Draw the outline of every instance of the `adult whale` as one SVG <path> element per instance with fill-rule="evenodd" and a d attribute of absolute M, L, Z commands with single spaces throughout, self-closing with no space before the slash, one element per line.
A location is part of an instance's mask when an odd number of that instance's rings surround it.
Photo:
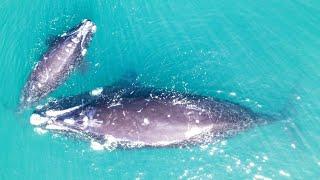
<path fill-rule="evenodd" d="M 180 145 L 186 143 L 196 143 L 210 141 L 216 137 L 224 137 L 232 135 L 255 125 L 267 122 L 267 119 L 262 118 L 250 110 L 242 106 L 230 102 L 202 96 L 169 91 L 131 85 L 126 87 L 118 86 L 113 86 L 95 89 L 93 91 L 51 102 L 41 108 L 34 111 L 30 118 L 30 122 L 38 128 L 42 130 L 46 130 L 76 134 L 82 137 L 86 137 L 100 143 L 107 143 L 112 142 L 118 145 L 123 146 L 137 145 L 142 146 L 159 146 Z"/>
<path fill-rule="evenodd" d="M 33 104 L 51 92 L 64 82 L 66 78 L 73 69 L 80 63 L 82 58 L 87 52 L 86 48 L 96 30 L 95 24 L 89 20 L 85 19 L 77 26 L 60 36 L 44 55 L 40 61 L 35 67 L 30 75 L 22 92 L 21 101 L 21 106 L 22 108 Z"/>

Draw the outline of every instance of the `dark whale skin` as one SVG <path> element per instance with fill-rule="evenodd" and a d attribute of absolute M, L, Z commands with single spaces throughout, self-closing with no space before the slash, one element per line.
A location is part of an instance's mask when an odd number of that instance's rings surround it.
<path fill-rule="evenodd" d="M 230 102 L 208 97 L 150 88 L 132 87 L 128 88 L 116 87 L 105 87 L 99 95 L 94 95 L 90 92 L 71 97 L 65 98 L 49 103 L 43 107 L 34 111 L 30 119 L 31 123 L 39 127 L 57 132 L 68 132 L 82 136 L 86 136 L 101 142 L 110 138 L 123 143 L 132 143 L 155 147 L 177 145 L 183 143 L 188 143 L 200 142 L 216 137 L 226 137 L 247 129 L 265 121 L 249 109 L 237 104 Z"/>
<path fill-rule="evenodd" d="M 20 100 L 20 105 L 21 109 L 33 105 L 42 98 L 43 98 L 55 89 L 64 82 L 72 70 L 80 63 L 82 58 L 86 53 L 86 49 L 94 34 L 96 30 L 96 27 L 92 21 L 84 19 L 78 26 L 73 28 L 66 33 L 59 37 L 56 41 L 48 50 L 43 56 L 29 76 L 29 77 L 23 90 Z"/>

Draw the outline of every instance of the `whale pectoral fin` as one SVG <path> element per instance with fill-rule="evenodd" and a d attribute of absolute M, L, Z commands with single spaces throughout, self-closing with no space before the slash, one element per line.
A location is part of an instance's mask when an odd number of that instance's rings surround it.
<path fill-rule="evenodd" d="M 84 59 L 82 59 L 79 63 L 78 68 L 81 75 L 85 75 L 88 71 L 90 65 L 88 60 Z"/>
<path fill-rule="evenodd" d="M 138 79 L 139 79 L 139 75 L 134 71 L 127 71 L 127 72 L 123 74 L 119 80 L 114 83 L 113 84 L 112 86 L 129 87 L 134 86 L 139 86 Z"/>

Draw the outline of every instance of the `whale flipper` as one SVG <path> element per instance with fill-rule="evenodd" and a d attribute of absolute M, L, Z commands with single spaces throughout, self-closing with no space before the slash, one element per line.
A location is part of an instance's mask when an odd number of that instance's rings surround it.
<path fill-rule="evenodd" d="M 127 87 L 138 86 L 141 84 L 138 81 L 139 76 L 138 75 L 135 71 L 128 71 L 126 72 L 121 76 L 119 80 L 113 83 L 112 86 L 121 87 L 125 87 L 123 88 Z"/>
<path fill-rule="evenodd" d="M 58 35 L 49 35 L 49 36 L 46 40 L 45 42 L 48 47 L 52 47 L 57 45 L 59 42 L 64 40 L 65 38 L 65 37 Z"/>
<path fill-rule="evenodd" d="M 88 60 L 85 58 L 80 62 L 79 63 L 78 68 L 81 75 L 85 75 L 88 71 L 90 65 Z"/>

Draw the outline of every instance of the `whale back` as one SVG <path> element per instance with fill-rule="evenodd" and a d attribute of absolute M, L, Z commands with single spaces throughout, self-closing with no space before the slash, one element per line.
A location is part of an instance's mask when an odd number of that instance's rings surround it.
<path fill-rule="evenodd" d="M 94 96 L 89 92 L 76 96 L 62 99 L 47 105 L 41 109 L 34 112 L 60 128 L 63 127 L 64 131 L 82 133 L 90 136 L 97 140 L 115 139 L 120 142 L 139 143 L 150 146 L 165 146 L 190 141 L 203 141 L 203 136 L 208 135 L 211 137 L 226 137 L 253 126 L 258 118 L 255 113 L 246 108 L 230 102 L 218 100 L 213 98 L 176 92 L 172 91 L 159 90 L 151 88 L 131 87 L 123 88 L 115 87 L 104 88 L 100 95 Z"/>

